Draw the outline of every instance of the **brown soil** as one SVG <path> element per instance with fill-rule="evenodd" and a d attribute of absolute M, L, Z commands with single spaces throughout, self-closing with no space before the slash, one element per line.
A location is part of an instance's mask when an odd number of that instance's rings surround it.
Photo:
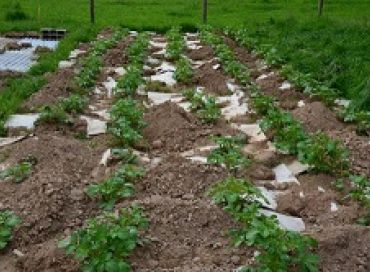
<path fill-rule="evenodd" d="M 70 93 L 71 88 L 72 90 L 72 81 L 74 76 L 74 72 L 72 68 L 66 69 L 59 69 L 54 73 L 47 76 L 48 83 L 42 87 L 39 91 L 35 93 L 30 97 L 23 103 L 22 107 L 26 112 L 28 109 L 33 110 L 40 108 L 45 105 L 51 105 L 57 103 L 60 98 L 67 97 Z"/>
<path fill-rule="evenodd" d="M 355 225 L 356 218 L 366 215 L 366 210 L 357 203 L 352 201 L 344 200 L 343 195 L 332 189 L 330 185 L 334 178 L 324 175 L 312 175 L 308 174 L 298 177 L 302 186 L 295 186 L 278 199 L 278 210 L 284 213 L 300 217 L 305 221 L 308 233 L 318 240 L 319 244 L 319 254 L 322 262 L 320 262 L 322 271 L 367 271 L 370 267 L 370 254 L 368 254 L 370 246 L 370 229 L 365 227 Z M 337 203 L 339 209 L 335 213 L 330 210 L 332 201 Z M 317 187 L 321 186 L 326 192 L 320 192 Z M 299 193 L 303 192 L 305 198 L 300 198 Z"/>
<path fill-rule="evenodd" d="M 327 133 L 332 137 L 341 140 L 344 144 L 349 150 L 349 159 L 352 167 L 350 168 L 358 174 L 365 174 L 370 179 L 370 141 L 369 137 L 365 136 L 359 136 L 353 131 L 344 131 L 334 130 Z"/>
<path fill-rule="evenodd" d="M 187 49 L 186 55 L 191 59 L 195 61 L 202 60 L 200 61 L 208 60 L 212 59 L 214 56 L 212 48 L 210 46 L 204 45 L 202 43 L 202 48 L 198 50 Z"/>
<path fill-rule="evenodd" d="M 122 67 L 123 64 L 127 62 L 127 55 L 125 54 L 125 50 L 129 43 L 133 42 L 133 38 L 129 36 L 127 36 L 127 37 L 120 41 L 115 47 L 111 49 L 104 55 L 103 60 L 103 66 L 106 67 Z"/>
<path fill-rule="evenodd" d="M 304 126 L 307 131 L 312 132 L 320 131 L 327 132 L 333 130 L 342 130 L 346 126 L 337 119 L 335 114 L 331 111 L 321 102 L 312 102 L 314 103 L 306 104 L 303 108 L 298 108 L 292 112 L 294 118 L 302 122 Z"/>
<path fill-rule="evenodd" d="M 193 164 L 178 156 L 170 156 L 165 158 L 159 166 L 149 172 L 144 180 L 140 181 L 137 185 L 138 192 L 137 197 L 137 202 L 143 205 L 150 220 L 150 226 L 146 234 L 153 242 L 137 250 L 134 255 L 130 258 L 135 271 L 230 271 L 244 264 L 251 258 L 254 250 L 246 248 L 232 248 L 227 232 L 236 226 L 232 219 L 222 210 L 210 202 L 209 198 L 205 198 L 205 193 L 210 185 L 225 177 L 224 170 L 216 167 Z"/>
<path fill-rule="evenodd" d="M 195 71 L 195 80 L 198 86 L 200 86 L 204 87 L 206 92 L 209 93 L 216 95 L 229 95 L 230 93 L 226 84 L 226 83 L 228 79 L 220 70 L 214 70 L 212 66 L 214 65 L 211 63 L 207 63 L 203 65 L 199 68 L 199 69 Z"/>
<path fill-rule="evenodd" d="M 233 135 L 237 133 L 228 127 L 225 122 L 221 120 L 214 126 L 203 125 L 198 119 L 173 103 L 168 102 L 161 105 L 153 107 L 145 114 L 144 119 L 148 125 L 144 130 L 143 134 L 145 138 L 156 152 L 180 152 L 188 150 L 202 144 L 205 145 L 210 141 L 209 137 L 212 135 Z"/>
<path fill-rule="evenodd" d="M 22 218 L 22 223 L 15 233 L 9 250 L 16 249 L 20 250 L 26 256 L 19 260 L 19 265 L 26 264 L 21 271 L 61 271 L 59 270 L 46 270 L 56 261 L 50 258 L 46 262 L 42 261 L 42 255 L 47 253 L 49 257 L 51 253 L 45 250 L 44 246 L 48 245 L 55 251 L 55 242 L 63 237 L 73 229 L 82 226 L 85 220 L 95 214 L 97 210 L 96 203 L 87 198 L 84 192 L 87 185 L 102 179 L 105 172 L 98 168 L 99 159 L 106 147 L 99 144 L 93 148 L 89 147 L 88 142 L 84 142 L 52 133 L 47 134 L 43 133 L 1 150 L 1 152 L 9 153 L 9 157 L 4 163 L 12 165 L 30 155 L 36 158 L 37 163 L 34 168 L 30 177 L 20 184 L 5 182 L 0 183 L 0 196 L 2 208 L 12 210 Z M 42 248 L 41 252 L 35 251 L 36 246 Z"/>

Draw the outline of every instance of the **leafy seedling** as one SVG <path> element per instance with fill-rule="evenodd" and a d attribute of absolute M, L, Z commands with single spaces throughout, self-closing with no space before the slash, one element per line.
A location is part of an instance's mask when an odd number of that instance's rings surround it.
<path fill-rule="evenodd" d="M 6 210 L 4 211 L 0 211 L 0 250 L 4 249 L 12 238 L 12 231 L 21 221 L 18 216 L 17 216 L 11 211 Z"/>

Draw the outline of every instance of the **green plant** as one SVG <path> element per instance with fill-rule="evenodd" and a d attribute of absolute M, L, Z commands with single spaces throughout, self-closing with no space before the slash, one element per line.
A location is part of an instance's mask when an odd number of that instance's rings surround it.
<path fill-rule="evenodd" d="M 270 110 L 274 110 L 275 108 L 275 99 L 272 97 L 263 95 L 259 93 L 252 96 L 252 101 L 251 99 L 253 109 L 259 114 L 264 115 L 266 115 Z"/>
<path fill-rule="evenodd" d="M 2 171 L 0 171 L 0 179 L 6 179 L 19 183 L 23 182 L 31 173 L 32 169 L 32 163 L 27 161 L 25 161 L 20 163 L 6 169 Z"/>
<path fill-rule="evenodd" d="M 250 159 L 244 156 L 241 151 L 240 139 L 236 138 L 228 137 L 213 137 L 214 141 L 220 146 L 211 152 L 207 159 L 209 163 L 224 165 L 229 170 L 236 170 L 242 167 L 248 167 L 250 163 Z"/>
<path fill-rule="evenodd" d="M 287 231 L 280 228 L 278 220 L 273 216 L 269 217 L 259 212 L 263 201 L 267 202 L 260 190 L 247 181 L 242 180 L 231 177 L 213 186 L 208 193 L 216 203 L 224 206 L 224 209 L 243 225 L 240 229 L 234 229 L 230 233 L 233 238 L 235 246 L 247 245 L 256 247 L 260 253 L 256 258 L 256 262 L 255 267 L 245 268 L 245 271 L 289 271 L 293 269 L 310 272 L 318 271 L 318 257 L 310 251 L 317 246 L 317 242 L 313 239 L 307 236 L 303 236 L 296 232 Z"/>
<path fill-rule="evenodd" d="M 131 149 L 125 149 L 113 148 L 111 151 L 111 158 L 115 160 L 119 161 L 124 164 L 133 164 L 137 163 L 138 159 L 137 155 L 134 154 Z"/>
<path fill-rule="evenodd" d="M 193 76 L 193 72 L 190 60 L 185 57 L 180 57 L 180 58 L 176 63 L 176 70 L 174 74 L 174 79 L 175 77 L 176 81 L 187 84 L 191 82 Z"/>
<path fill-rule="evenodd" d="M 370 127 L 370 113 L 369 111 L 365 111 L 359 110 L 356 104 L 352 103 L 351 103 L 349 107 L 347 107 L 343 113 L 342 113 L 344 121 L 347 122 L 355 122 L 357 125 L 357 134 L 362 135 L 369 135 Z"/>
<path fill-rule="evenodd" d="M 20 221 L 19 217 L 15 215 L 12 211 L 4 210 L 6 211 L 0 211 L 0 250 L 4 249 L 8 243 L 12 238 L 12 231 L 20 222 Z"/>
<path fill-rule="evenodd" d="M 110 111 L 110 114 L 112 122 L 114 123 L 114 122 L 123 118 L 127 120 L 135 130 L 140 130 L 145 126 L 145 122 L 143 120 L 143 116 L 144 114 L 142 110 L 140 110 L 138 104 L 132 99 L 120 99 L 113 105 Z"/>
<path fill-rule="evenodd" d="M 183 93 L 186 99 L 190 101 L 191 105 L 190 107 L 192 111 L 196 113 L 200 119 L 201 118 L 205 123 L 215 123 L 219 119 L 221 115 L 221 111 L 217 105 L 216 100 L 214 97 L 204 95 L 202 92 L 191 89 L 187 90 L 186 89 Z"/>
<path fill-rule="evenodd" d="M 337 173 L 341 174 L 346 173 L 349 167 L 348 155 L 348 151 L 342 147 L 340 142 L 336 140 L 331 140 L 328 136 L 321 132 L 318 132 L 298 144 L 298 157 L 301 162 L 314 166 L 315 170 L 320 172 L 336 174 Z"/>
<path fill-rule="evenodd" d="M 147 54 L 149 42 L 148 34 L 146 33 L 140 33 L 134 42 L 130 44 L 130 45 L 126 51 L 127 55 L 128 55 L 128 59 L 131 65 L 142 65 L 144 61 Z"/>
<path fill-rule="evenodd" d="M 80 95 L 75 94 L 65 98 L 61 99 L 59 103 L 62 109 L 67 112 L 70 113 L 76 114 L 78 113 L 82 113 L 86 107 L 88 103 L 88 98 Z"/>
<path fill-rule="evenodd" d="M 71 121 L 69 117 L 62 107 L 61 105 L 55 105 L 51 106 L 45 106 L 41 109 L 40 116 L 37 122 L 41 124 L 43 123 L 52 124 L 58 123 L 59 124 L 67 124 L 71 123 Z"/>
<path fill-rule="evenodd" d="M 176 27 L 173 27 L 168 31 L 166 35 L 168 42 L 166 50 L 167 57 L 170 59 L 174 60 L 178 60 L 181 56 L 182 53 L 185 48 L 185 43 L 182 34 L 180 33 L 180 29 Z"/>
<path fill-rule="evenodd" d="M 137 206 L 132 206 L 120 210 L 119 214 L 113 213 L 104 213 L 103 215 L 88 221 L 86 227 L 77 231 L 67 238 L 59 243 L 59 247 L 63 248 L 68 255 L 74 254 L 76 259 L 82 263 L 82 271 L 91 271 L 110 272 L 115 271 L 126 272 L 131 271 L 130 265 L 127 261 L 127 257 L 138 245 L 144 241 L 140 236 L 139 231 L 146 228 L 148 223 L 141 208 Z"/>
<path fill-rule="evenodd" d="M 136 93 L 137 88 L 146 81 L 142 78 L 142 69 L 137 66 L 139 65 L 131 65 L 126 68 L 126 72 L 124 76 L 118 80 L 117 86 L 118 87 L 114 90 L 115 94 L 119 94 L 124 96 L 127 97 L 133 97 Z"/>
<path fill-rule="evenodd" d="M 75 80 L 78 86 L 85 89 L 93 87 L 101 66 L 102 65 L 102 61 L 100 57 L 96 55 L 91 55 L 85 59 L 82 65 L 83 65 L 80 72 L 79 72 L 75 78 Z"/>
<path fill-rule="evenodd" d="M 301 142 L 306 140 L 307 136 L 301 124 L 293 118 L 293 117 L 290 113 L 282 111 L 277 108 L 273 108 L 267 111 L 267 113 L 260 123 L 261 129 L 265 132 L 271 132 L 274 136 L 274 142 L 277 148 L 283 151 L 287 152 L 291 154 L 298 154 L 298 146 Z"/>
<path fill-rule="evenodd" d="M 109 125 L 108 130 L 115 138 L 120 146 L 129 147 L 127 146 L 132 146 L 139 142 L 142 138 L 140 132 L 134 129 L 131 122 L 124 118 L 120 118 Z"/>
<path fill-rule="evenodd" d="M 103 182 L 99 184 L 95 184 L 90 186 L 87 191 L 87 194 L 92 197 L 98 197 L 101 199 L 100 206 L 104 209 L 109 210 L 113 209 L 114 206 L 117 201 L 123 198 L 129 197 L 134 194 L 134 185 L 132 184 L 133 176 L 136 175 L 135 177 L 141 175 L 141 171 L 134 169 L 128 169 L 129 165 L 125 165 L 123 169 L 120 173 L 116 173 L 111 177 Z M 127 174 L 124 172 L 126 171 L 130 172 Z"/>
<path fill-rule="evenodd" d="M 354 199 L 359 201 L 364 204 L 364 205 L 370 209 L 370 180 L 365 176 L 351 175 L 350 178 L 352 186 L 352 187 L 349 193 L 349 196 Z"/>
<path fill-rule="evenodd" d="M 268 202 L 264 197 L 260 190 L 255 187 L 248 181 L 240 179 L 237 179 L 233 177 L 230 177 L 225 180 L 217 183 L 210 188 L 207 193 L 210 197 L 211 196 L 216 204 L 223 205 L 225 210 L 233 214 L 237 214 L 244 211 L 247 206 L 253 203 L 257 203 L 258 207 L 259 205 L 258 199 Z"/>

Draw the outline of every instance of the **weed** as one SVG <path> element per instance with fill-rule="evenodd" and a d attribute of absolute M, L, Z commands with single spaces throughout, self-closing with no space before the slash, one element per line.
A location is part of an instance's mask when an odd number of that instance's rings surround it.
<path fill-rule="evenodd" d="M 40 116 L 37 122 L 40 124 L 56 124 L 54 123 L 61 124 L 67 124 L 71 123 L 71 121 L 69 117 L 62 107 L 61 105 L 53 105 L 51 106 L 45 106 L 41 109 Z"/>
<path fill-rule="evenodd" d="M 130 271 L 131 269 L 126 257 L 144 240 L 139 236 L 139 231 L 147 227 L 148 223 L 141 208 L 137 206 L 132 206 L 120 210 L 119 214 L 113 213 L 104 213 L 103 215 L 88 221 L 86 227 L 77 231 L 67 238 L 59 243 L 59 247 L 63 248 L 68 255 L 74 254 L 76 259 L 83 263 L 82 271 L 99 271 L 103 272 L 120 271 Z"/>
<path fill-rule="evenodd" d="M 0 171 L 0 179 L 13 181 L 17 183 L 21 183 L 22 182 L 31 174 L 32 168 L 32 164 L 29 162 L 25 161 L 8 168 L 2 171 Z"/>
<path fill-rule="evenodd" d="M 12 238 L 12 230 L 20 223 L 20 219 L 11 211 L 10 211 L 4 210 L 6 211 L 0 211 L 0 250 L 4 249 Z"/>

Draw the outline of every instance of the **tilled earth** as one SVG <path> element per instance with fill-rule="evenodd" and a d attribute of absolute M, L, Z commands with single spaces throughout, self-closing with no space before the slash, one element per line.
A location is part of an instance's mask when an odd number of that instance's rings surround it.
<path fill-rule="evenodd" d="M 213 203 L 206 193 L 210 186 L 228 176 L 223 167 L 200 163 L 186 158 L 180 153 L 213 144 L 210 135 L 234 135 L 241 134 L 222 118 L 214 125 L 205 125 L 192 113 L 186 111 L 173 102 L 167 102 L 147 109 L 144 118 L 147 124 L 143 132 L 144 140 L 148 145 L 147 154 L 150 158 L 159 158 L 159 163 L 148 168 L 144 177 L 136 183 L 136 192 L 133 198 L 117 204 L 117 208 L 134 202 L 142 205 L 150 222 L 149 229 L 143 234 L 149 241 L 136 249 L 130 260 L 134 271 L 200 271 L 231 271 L 254 262 L 255 249 L 246 247 L 233 248 L 227 231 L 238 226 L 227 213 Z M 103 152 L 113 144 L 108 134 L 86 139 L 78 139 L 74 126 L 56 130 L 53 126 L 41 126 L 36 129 L 35 135 L 15 144 L 0 149 L 0 164 L 11 165 L 31 155 L 38 161 L 29 178 L 20 184 L 5 182 L 0 182 L 0 209 L 9 208 L 22 218 L 22 223 L 14 233 L 14 237 L 7 250 L 0 255 L 0 271 L 12 272 L 27 271 L 78 271 L 78 265 L 71 257 L 67 257 L 56 246 L 57 242 L 84 224 L 85 220 L 94 216 L 100 212 L 96 201 L 86 196 L 85 190 L 88 185 L 102 180 L 113 171 L 112 167 L 98 166 Z M 306 225 L 306 233 L 316 238 L 319 243 L 318 253 L 321 259 L 320 271 L 370 271 L 370 229 L 355 224 L 356 219 L 366 212 L 357 203 L 344 199 L 342 194 L 331 188 L 332 176 L 307 173 L 297 177 L 302 185 L 286 188 L 278 199 L 278 212 L 302 218 Z M 350 150 L 350 158 L 355 171 L 369 175 L 369 138 L 356 136 L 351 128 L 342 123 L 322 104 L 314 101 L 293 88 L 284 94 L 276 90 L 284 80 L 278 76 L 259 83 L 266 93 L 277 97 L 282 107 L 291 111 L 296 118 L 300 120 L 309 131 L 321 130 L 336 138 L 343 139 Z M 205 60 L 211 62 L 200 65 L 192 85 L 205 87 L 205 92 L 220 96 L 230 94 L 226 83 L 229 79 L 221 68 L 214 69 L 213 51 L 210 47 L 204 46 L 198 50 L 187 49 L 186 55 L 194 61 Z M 55 103 L 59 98 L 69 95 L 68 87 L 73 81 L 74 69 L 64 69 L 50 75 L 48 84 L 23 104 L 28 109 Z M 257 157 L 251 168 L 243 170 L 237 175 L 248 178 L 253 182 L 274 179 L 272 168 L 291 158 L 269 153 Z M 128 62 L 123 50 L 135 39 L 129 36 L 121 41 L 104 55 L 104 68 L 124 66 Z M 226 39 L 237 55 L 250 68 L 255 79 L 271 70 L 260 70 L 258 57 L 239 47 L 232 40 Z M 100 87 L 110 74 L 103 68 L 96 84 Z M 333 212 L 330 207 L 333 202 L 338 204 L 340 210 Z M 305 101 L 306 107 L 300 108 L 296 106 L 299 100 Z M 253 120 L 252 114 L 248 114 L 239 120 Z M 268 145 L 264 141 L 256 147 L 262 150 Z M 16 256 L 14 249 L 22 253 Z M 152 56 L 157 50 L 151 49 Z M 92 96 L 91 101 L 97 102 Z"/>

